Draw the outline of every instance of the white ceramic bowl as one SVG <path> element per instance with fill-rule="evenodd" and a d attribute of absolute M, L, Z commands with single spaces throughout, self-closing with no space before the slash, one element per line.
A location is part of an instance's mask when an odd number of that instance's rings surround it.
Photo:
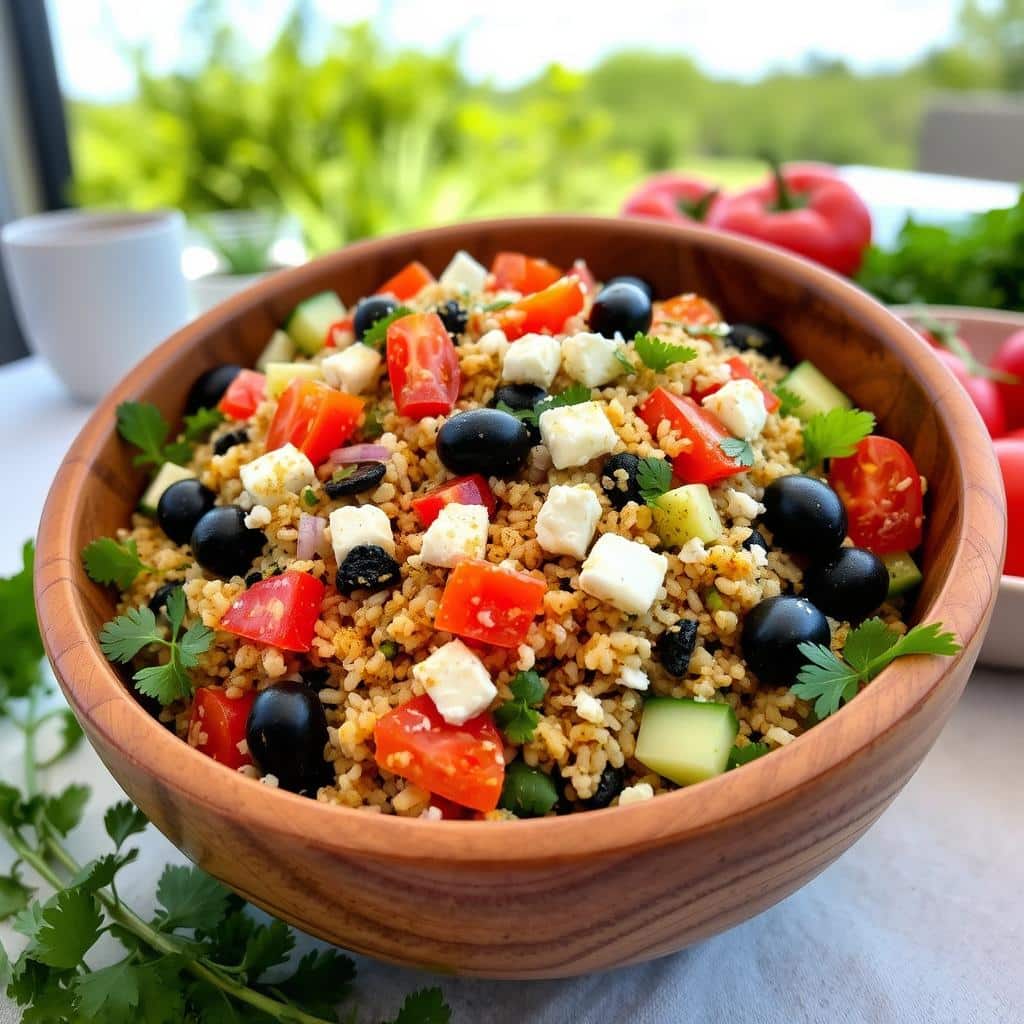
<path fill-rule="evenodd" d="M 979 359 L 987 363 L 1008 335 L 1024 329 L 1024 314 L 968 307 L 944 306 L 895 306 L 892 311 L 912 323 L 916 315 L 924 314 L 940 322 L 957 324 L 959 333 Z M 997 602 L 986 639 L 978 663 L 1009 669 L 1024 669 L 1024 577 L 1003 575 Z"/>

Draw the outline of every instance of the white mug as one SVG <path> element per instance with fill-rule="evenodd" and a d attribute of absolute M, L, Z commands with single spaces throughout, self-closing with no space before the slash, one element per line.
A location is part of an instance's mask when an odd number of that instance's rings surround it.
<path fill-rule="evenodd" d="M 188 295 L 181 267 L 185 220 L 177 209 L 140 213 L 67 210 L 31 216 L 4 226 L 0 235 L 5 267 L 19 321 L 29 346 L 43 357 L 73 396 L 90 401 L 99 400 L 144 355 L 189 319 Z"/>

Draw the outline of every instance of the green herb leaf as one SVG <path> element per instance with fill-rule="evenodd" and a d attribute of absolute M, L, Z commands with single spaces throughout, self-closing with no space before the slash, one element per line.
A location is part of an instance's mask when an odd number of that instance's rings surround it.
<path fill-rule="evenodd" d="M 700 338 L 714 337 L 719 338 L 727 337 L 730 331 L 728 323 L 700 324 L 688 323 L 667 320 L 661 322 L 679 329 L 691 337 Z"/>
<path fill-rule="evenodd" d="M 100 634 L 100 644 L 103 652 L 108 659 L 121 663 L 128 663 L 144 648 L 153 643 L 163 643 L 163 638 L 157 627 L 156 619 L 152 611 L 146 606 L 140 606 L 129 610 L 124 614 L 105 624 Z"/>
<path fill-rule="evenodd" d="M 546 681 L 534 670 L 518 672 L 508 685 L 514 697 L 532 705 L 538 704 L 543 700 L 548 688 Z"/>
<path fill-rule="evenodd" d="M 0 921 L 3 921 L 25 910 L 28 906 L 34 890 L 23 882 L 16 865 L 9 874 L 0 876 Z"/>
<path fill-rule="evenodd" d="M 312 507 L 316 505 L 318 501 L 317 495 L 313 488 L 307 486 L 302 493 L 302 500 L 307 507 Z"/>
<path fill-rule="evenodd" d="M 335 470 L 332 475 L 332 482 L 340 482 L 345 480 L 354 475 L 358 466 L 354 465 L 346 465 Z"/>
<path fill-rule="evenodd" d="M 184 416 L 184 437 L 186 442 L 197 442 L 204 441 L 216 426 L 222 423 L 225 419 L 224 415 L 219 409 L 202 407 L 196 413 Z"/>
<path fill-rule="evenodd" d="M 92 895 L 87 892 L 76 890 L 62 890 L 42 908 L 42 923 L 35 935 L 33 943 L 32 957 L 52 967 L 69 969 L 77 966 L 99 937 L 102 924 L 102 916 Z"/>
<path fill-rule="evenodd" d="M 125 960 L 109 966 L 91 971 L 76 978 L 75 986 L 78 997 L 78 1010 L 85 1020 L 101 1020 L 110 1024 L 126 1024 L 134 1018 L 134 1012 L 140 999 L 137 967 Z"/>
<path fill-rule="evenodd" d="M 640 493 L 646 504 L 652 507 L 657 507 L 659 498 L 671 488 L 672 476 L 672 469 L 669 461 L 653 456 L 649 456 L 640 460 L 637 473 L 637 482 Z"/>
<path fill-rule="evenodd" d="M 275 990 L 310 1012 L 323 1017 L 333 1016 L 335 1006 L 349 991 L 356 972 L 355 963 L 351 958 L 333 949 L 311 951 L 303 956 L 291 976 L 275 984 Z"/>
<path fill-rule="evenodd" d="M 657 337 L 638 332 L 633 339 L 633 346 L 645 365 L 656 372 L 664 372 L 671 365 L 689 361 L 697 357 L 697 351 L 691 347 L 674 344 L 666 342 Z"/>
<path fill-rule="evenodd" d="M 251 981 L 256 981 L 268 970 L 286 962 L 295 944 L 294 934 L 282 921 L 274 920 L 270 924 L 257 927 L 249 938 L 241 965 L 241 969 Z"/>
<path fill-rule="evenodd" d="M 542 715 L 531 706 L 541 704 L 547 689 L 547 684 L 536 671 L 518 672 L 509 685 L 513 698 L 500 705 L 494 713 L 496 722 L 511 742 L 520 744 L 530 742 Z"/>
<path fill-rule="evenodd" d="M 89 577 L 96 582 L 107 585 L 114 584 L 122 591 L 129 588 L 141 572 L 158 572 L 138 557 L 137 545 L 134 539 L 129 539 L 122 544 L 111 538 L 106 537 L 95 540 L 85 547 L 82 552 L 83 561 Z"/>
<path fill-rule="evenodd" d="M 451 1011 L 445 1002 L 441 990 L 435 987 L 417 991 L 407 996 L 397 1016 L 384 1024 L 451 1024 Z"/>
<path fill-rule="evenodd" d="M 121 801 L 108 808 L 104 816 L 104 825 L 107 833 L 118 849 L 133 835 L 142 833 L 148 825 L 148 821 L 144 814 L 130 801 Z"/>
<path fill-rule="evenodd" d="M 778 410 L 779 416 L 786 416 L 793 415 L 804 403 L 804 399 L 789 389 L 780 384 L 774 389 L 774 393 L 781 403 Z"/>
<path fill-rule="evenodd" d="M 362 337 L 362 343 L 372 347 L 378 347 L 385 343 L 388 329 L 391 324 L 413 313 L 412 309 L 403 305 L 399 305 L 389 314 L 375 321 Z"/>
<path fill-rule="evenodd" d="M 111 884 L 120 870 L 137 859 L 139 853 L 138 849 L 133 849 L 122 855 L 114 854 L 106 854 L 86 864 L 81 869 L 68 884 L 68 888 L 80 889 L 90 892 L 94 892 Z"/>
<path fill-rule="evenodd" d="M 496 408 L 513 416 L 521 421 L 534 426 L 539 425 L 540 415 L 549 410 L 583 403 L 592 400 L 592 393 L 590 389 L 579 383 L 575 383 L 558 394 L 548 396 L 531 409 L 519 410 L 514 410 L 503 402 L 499 402 Z"/>
<path fill-rule="evenodd" d="M 745 765 L 770 752 L 767 744 L 759 742 L 752 742 L 741 748 L 737 747 L 731 748 L 728 759 L 727 768 L 732 769 Z"/>
<path fill-rule="evenodd" d="M 124 439 L 140 450 L 133 460 L 136 466 L 151 465 L 156 468 L 168 461 L 184 465 L 192 456 L 192 446 L 185 442 L 166 442 L 171 429 L 157 407 L 151 403 L 125 402 L 118 406 L 116 414 L 118 431 Z"/>
<path fill-rule="evenodd" d="M 373 440 L 381 436 L 384 432 L 381 410 L 379 406 L 375 405 L 366 409 L 363 424 L 360 428 L 360 435 L 365 441 Z"/>
<path fill-rule="evenodd" d="M 89 787 L 81 784 L 70 784 L 57 796 L 47 798 L 43 807 L 44 818 L 62 835 L 66 835 L 80 823 L 84 809 L 91 794 Z"/>
<path fill-rule="evenodd" d="M 196 867 L 179 865 L 168 865 L 159 879 L 156 895 L 157 901 L 162 909 L 156 920 L 161 930 L 169 932 L 179 929 L 193 929 L 212 930 L 227 910 L 229 893 L 220 883 Z"/>
<path fill-rule="evenodd" d="M 632 362 L 621 348 L 617 348 L 612 352 L 615 358 L 627 374 L 636 374 L 636 369 Z"/>
<path fill-rule="evenodd" d="M 720 443 L 721 450 L 728 456 L 735 459 L 740 467 L 748 467 L 754 465 L 754 453 L 750 442 L 742 439 L 732 438 L 727 438 Z"/>
<path fill-rule="evenodd" d="M 36 617 L 32 581 L 34 546 L 30 541 L 22 547 L 22 569 L 12 577 L 0 578 L 0 607 L 4 608 L 0 620 L 0 709 L 6 698 L 25 697 L 40 678 L 40 663 L 43 656 L 43 648 Z"/>
<path fill-rule="evenodd" d="M 513 301 L 508 299 L 502 299 L 500 300 L 496 300 L 481 307 L 483 311 L 488 312 L 499 311 L 513 305 Z"/>
<path fill-rule="evenodd" d="M 385 640 L 380 644 L 379 649 L 387 661 L 391 661 L 401 653 L 402 648 L 398 643 L 392 640 Z"/>
<path fill-rule="evenodd" d="M 803 464 L 805 468 L 816 468 L 826 459 L 847 457 L 853 454 L 859 441 L 871 434 L 875 425 L 875 416 L 870 412 L 854 409 L 839 408 L 814 415 L 803 427 L 804 452 Z"/>

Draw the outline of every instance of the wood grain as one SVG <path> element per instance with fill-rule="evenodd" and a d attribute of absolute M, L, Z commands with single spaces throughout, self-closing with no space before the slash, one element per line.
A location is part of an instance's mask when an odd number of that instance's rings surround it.
<path fill-rule="evenodd" d="M 863 293 L 837 277 L 775 249 L 701 229 L 635 221 L 562 217 L 477 223 L 362 243 L 299 268 L 272 276 L 183 329 L 136 368 L 97 410 L 75 442 L 53 484 L 39 536 L 36 593 L 46 647 L 66 695 L 103 761 L 129 794 L 167 836 L 196 862 L 264 908 L 330 941 L 376 957 L 466 974 L 511 978 L 567 976 L 646 959 L 681 948 L 767 908 L 817 874 L 868 828 L 909 778 L 945 723 L 968 678 L 992 610 L 1006 536 L 1002 488 L 987 436 L 969 400 L 916 335 Z M 114 432 L 114 408 L 125 399 L 153 401 L 176 422 L 188 388 L 199 372 L 222 361 L 251 362 L 296 301 L 328 287 L 351 303 L 414 257 L 438 272 L 459 247 L 486 261 L 499 249 L 523 250 L 565 265 L 583 256 L 600 279 L 618 273 L 640 273 L 664 296 L 693 289 L 719 302 L 729 320 L 764 322 L 779 327 L 797 357 L 807 357 L 880 420 L 881 429 L 906 444 L 929 482 L 923 585 L 914 616 L 946 623 L 965 643 L 957 659 L 909 658 L 889 669 L 844 710 L 772 756 L 724 776 L 646 803 L 568 817 L 508 823 L 434 822 L 377 816 L 326 806 L 254 783 L 215 764 L 165 731 L 139 707 L 97 648 L 96 632 L 113 611 L 112 595 L 86 578 L 78 554 L 87 542 L 124 524 L 144 484 Z"/>

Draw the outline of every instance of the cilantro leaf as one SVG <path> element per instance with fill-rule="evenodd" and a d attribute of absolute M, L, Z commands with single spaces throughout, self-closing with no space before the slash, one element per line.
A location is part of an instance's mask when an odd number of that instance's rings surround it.
<path fill-rule="evenodd" d="M 511 680 L 509 685 L 513 697 L 498 707 L 494 713 L 495 720 L 510 741 L 521 744 L 530 742 L 542 715 L 532 707 L 541 703 L 547 690 L 547 684 L 536 671 L 521 672 Z"/>
<path fill-rule="evenodd" d="M 319 500 L 315 491 L 312 487 L 305 487 L 302 493 L 302 499 L 304 504 L 308 507 L 312 507 L 316 505 Z"/>
<path fill-rule="evenodd" d="M 671 365 L 689 361 L 697 357 L 697 351 L 690 347 L 666 342 L 657 337 L 638 332 L 633 339 L 633 346 L 645 365 L 656 372 L 665 372 Z"/>
<path fill-rule="evenodd" d="M 84 865 L 68 884 L 68 888 L 81 889 L 88 892 L 94 892 L 111 884 L 120 870 L 137 859 L 139 853 L 138 849 L 133 849 L 122 855 L 108 853 Z"/>
<path fill-rule="evenodd" d="M 729 437 L 720 443 L 721 450 L 730 458 L 734 458 L 739 466 L 744 467 L 752 466 L 754 462 L 754 454 L 750 441 Z"/>
<path fill-rule="evenodd" d="M 142 649 L 151 644 L 163 642 L 163 638 L 157 627 L 156 619 L 152 611 L 146 605 L 130 609 L 126 613 L 105 624 L 100 634 L 101 649 L 108 659 L 123 663 L 131 661 Z"/>
<path fill-rule="evenodd" d="M 59 968 L 74 968 L 81 962 L 84 955 L 99 938 L 102 922 L 102 916 L 92 895 L 85 891 L 65 889 L 61 891 L 42 908 L 42 921 L 33 941 L 32 957 L 49 966 Z"/>
<path fill-rule="evenodd" d="M 451 1017 L 451 1010 L 445 1002 L 441 990 L 435 987 L 414 992 L 406 997 L 397 1016 L 384 1024 L 449 1024 Z"/>
<path fill-rule="evenodd" d="M 107 833 L 116 846 L 119 850 L 126 840 L 133 835 L 143 832 L 148 825 L 148 821 L 144 814 L 130 801 L 121 801 L 108 808 L 104 816 L 104 824 Z"/>
<path fill-rule="evenodd" d="M 668 461 L 654 456 L 649 456 L 640 460 L 637 473 L 637 482 L 640 493 L 646 503 L 652 507 L 657 507 L 659 500 L 664 493 L 670 489 L 672 478 L 672 469 Z"/>
<path fill-rule="evenodd" d="M 548 688 L 547 683 L 536 671 L 519 671 L 509 684 L 514 697 L 532 705 L 538 704 L 543 700 Z"/>
<path fill-rule="evenodd" d="M 391 313 L 375 321 L 365 332 L 361 340 L 363 344 L 373 347 L 377 347 L 383 344 L 386 340 L 388 329 L 392 323 L 413 313 L 412 309 L 403 305 L 398 305 Z"/>
<path fill-rule="evenodd" d="M 34 545 L 28 541 L 22 549 L 22 569 L 12 577 L 0 578 L 0 606 L 5 610 L 0 619 L 0 706 L 6 697 L 25 697 L 39 679 L 43 648 L 35 612 L 32 579 L 34 555 Z"/>
<path fill-rule="evenodd" d="M 616 348 L 613 352 L 614 357 L 622 367 L 624 372 L 628 374 L 636 374 L 636 369 L 632 362 L 621 348 Z"/>
<path fill-rule="evenodd" d="M 43 926 L 43 903 L 33 902 L 20 911 L 16 913 L 12 922 L 12 928 L 17 932 L 25 936 L 32 942 Z"/>
<path fill-rule="evenodd" d="M 770 749 L 767 744 L 759 742 L 751 742 L 743 747 L 733 747 L 730 751 L 727 765 L 728 769 L 733 769 L 749 763 L 769 753 Z"/>
<path fill-rule="evenodd" d="M 75 986 L 78 997 L 78 1010 L 89 1020 L 102 1020 L 112 1022 L 131 1021 L 139 1001 L 139 987 L 136 967 L 126 960 L 90 972 L 76 978 Z"/>
<path fill-rule="evenodd" d="M 137 545 L 134 539 L 128 539 L 123 545 L 110 537 L 94 540 L 83 549 L 82 555 L 87 573 L 93 581 L 106 585 L 114 584 L 122 591 L 128 589 L 141 572 L 158 572 L 154 568 L 144 563 L 138 556 Z"/>
<path fill-rule="evenodd" d="M 91 794 L 89 787 L 79 784 L 70 784 L 57 796 L 47 798 L 43 806 L 43 813 L 48 823 L 62 835 L 66 835 L 80 823 L 85 806 Z"/>
<path fill-rule="evenodd" d="M 21 912 L 28 906 L 34 890 L 25 884 L 16 865 L 9 874 L 0 876 L 0 921 L 3 921 Z"/>
<path fill-rule="evenodd" d="M 155 922 L 161 930 L 169 932 L 182 928 L 212 930 L 227 910 L 229 892 L 218 882 L 195 866 L 167 865 L 158 882 L 156 896 L 161 910 Z"/>
<path fill-rule="evenodd" d="M 57 750 L 49 757 L 40 763 L 40 768 L 47 768 L 56 764 L 78 747 L 84 737 L 82 729 L 74 715 L 68 708 L 60 709 L 58 716 L 60 723 L 60 741 Z"/>
<path fill-rule="evenodd" d="M 592 397 L 591 390 L 580 383 L 575 383 L 558 394 L 550 395 L 539 402 L 531 409 L 514 410 L 504 402 L 499 402 L 496 408 L 513 416 L 521 421 L 538 427 L 540 416 L 545 412 L 551 409 L 570 406 L 590 401 Z"/>
<path fill-rule="evenodd" d="M 825 459 L 852 456 L 859 441 L 871 434 L 875 424 L 875 416 L 870 412 L 854 409 L 837 408 L 825 413 L 815 414 L 803 427 L 804 453 L 803 464 L 805 468 L 813 468 L 820 465 Z"/>
<path fill-rule="evenodd" d="M 247 941 L 241 967 L 251 981 L 255 981 L 268 970 L 286 962 L 295 944 L 295 938 L 289 927 L 281 921 L 275 920 L 269 924 L 255 928 Z"/>
<path fill-rule="evenodd" d="M 779 416 L 788 416 L 794 414 L 804 403 L 804 399 L 789 389 L 780 384 L 774 389 L 774 393 L 781 403 L 778 410 Z"/>
<path fill-rule="evenodd" d="M 196 413 L 184 416 L 184 437 L 186 442 L 197 442 L 205 440 L 214 428 L 224 421 L 224 414 L 217 408 L 212 408 L 201 407 Z"/>
<path fill-rule="evenodd" d="M 333 949 L 311 951 L 303 956 L 291 976 L 275 984 L 275 990 L 310 1012 L 323 1017 L 333 1016 L 336 1005 L 349 991 L 356 972 L 355 963 L 351 958 Z"/>
<path fill-rule="evenodd" d="M 375 405 L 368 408 L 364 415 L 364 420 L 359 432 L 363 440 L 373 440 L 381 436 L 384 432 L 380 407 Z"/>
<path fill-rule="evenodd" d="M 501 310 L 513 305 L 513 301 L 508 299 L 500 299 L 481 306 L 482 310 L 486 312 L 492 312 Z"/>
<path fill-rule="evenodd" d="M 116 413 L 118 431 L 125 440 L 139 449 L 139 453 L 132 458 L 135 466 L 151 465 L 157 467 L 168 461 L 183 464 L 192 456 L 191 444 L 175 441 L 167 443 L 170 427 L 156 406 L 147 402 L 125 402 L 118 405 Z"/>
<path fill-rule="evenodd" d="M 899 638 L 897 633 L 887 627 L 883 621 L 876 617 L 863 622 L 858 628 L 850 631 L 844 644 L 843 657 L 857 672 L 865 672 L 870 664 L 877 658 L 881 657 L 895 645 Z"/>

